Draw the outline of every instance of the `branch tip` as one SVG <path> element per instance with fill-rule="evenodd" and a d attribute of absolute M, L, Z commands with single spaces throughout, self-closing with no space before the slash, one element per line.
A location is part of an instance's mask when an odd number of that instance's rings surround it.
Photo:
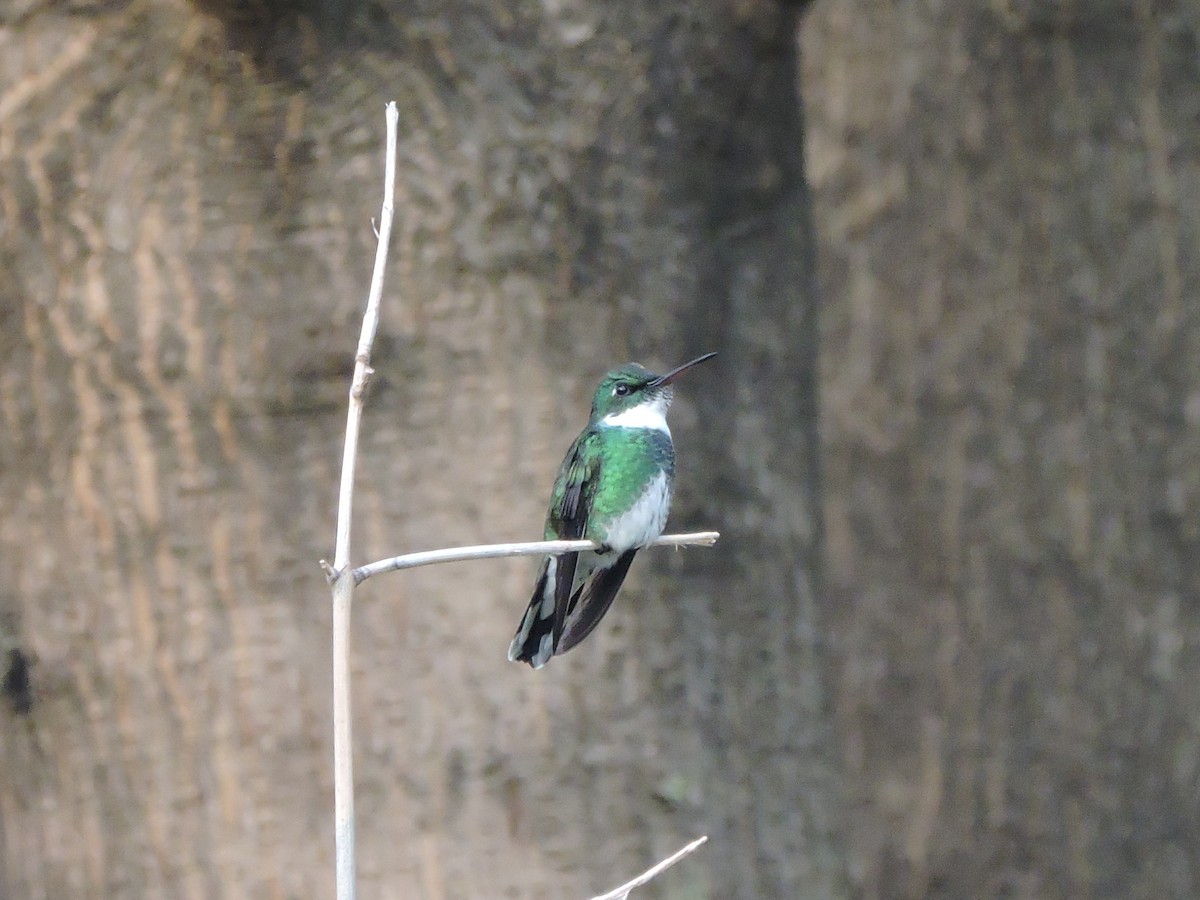
<path fill-rule="evenodd" d="M 592 900 L 626 900 L 633 889 L 647 883 L 659 874 L 693 852 L 708 841 L 708 835 L 702 835 L 673 854 L 650 868 L 635 878 L 610 892 L 592 898 Z"/>

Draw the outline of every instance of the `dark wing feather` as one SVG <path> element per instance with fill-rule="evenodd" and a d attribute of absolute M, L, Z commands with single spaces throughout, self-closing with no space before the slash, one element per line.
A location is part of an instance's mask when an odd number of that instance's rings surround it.
<path fill-rule="evenodd" d="M 572 552 L 558 556 L 558 564 L 556 568 L 555 593 L 555 607 L 552 627 L 553 639 L 553 646 L 557 652 L 565 623 L 578 561 L 578 553 Z"/>
<path fill-rule="evenodd" d="M 572 599 L 570 613 L 579 612 L 570 619 L 561 636 L 561 642 L 556 638 L 556 653 L 566 652 L 589 635 L 610 607 L 626 576 L 637 549 L 625 551 L 608 569 L 598 569 L 594 576 Z M 559 608 L 556 603 L 556 615 Z"/>
<path fill-rule="evenodd" d="M 582 539 L 586 533 L 592 501 L 600 474 L 600 455 L 594 451 L 598 435 L 589 429 L 579 436 L 568 451 L 560 476 L 555 486 L 547 530 L 563 540 Z M 557 653 L 571 601 L 579 553 L 573 552 L 560 555 L 556 571 L 553 641 Z"/>

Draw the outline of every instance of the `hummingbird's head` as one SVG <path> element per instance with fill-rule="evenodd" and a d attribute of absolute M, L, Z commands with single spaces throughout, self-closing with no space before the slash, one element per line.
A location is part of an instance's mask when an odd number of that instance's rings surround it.
<path fill-rule="evenodd" d="M 674 380 L 686 370 L 715 356 L 715 353 L 708 353 L 662 375 L 655 374 L 636 363 L 630 363 L 608 372 L 598 386 L 592 403 L 591 420 L 593 424 L 627 425 L 656 428 L 660 419 L 665 423 L 665 414 L 672 400 Z"/>

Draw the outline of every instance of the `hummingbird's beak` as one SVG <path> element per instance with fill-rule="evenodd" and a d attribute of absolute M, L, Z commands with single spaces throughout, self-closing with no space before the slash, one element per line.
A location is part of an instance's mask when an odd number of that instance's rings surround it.
<path fill-rule="evenodd" d="M 649 383 L 649 387 L 659 387 L 668 385 L 674 382 L 677 377 L 687 370 L 716 356 L 716 352 L 710 352 L 688 362 L 663 375 L 658 377 Z"/>

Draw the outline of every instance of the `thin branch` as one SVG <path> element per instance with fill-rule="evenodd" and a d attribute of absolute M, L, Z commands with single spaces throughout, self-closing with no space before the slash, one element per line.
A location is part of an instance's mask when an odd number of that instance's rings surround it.
<path fill-rule="evenodd" d="M 466 560 L 563 553 L 600 548 L 597 543 L 586 540 L 557 540 L 458 547 L 418 552 L 373 562 L 354 569 L 351 573 L 356 585 L 372 576 L 387 572 L 433 564 Z M 649 546 L 713 546 L 719 537 L 719 532 L 710 531 L 694 533 L 660 536 Z"/>
<path fill-rule="evenodd" d="M 355 581 L 347 570 L 350 556 L 350 532 L 358 439 L 366 389 L 371 374 L 370 355 L 377 328 L 393 211 L 398 112 L 394 101 L 386 106 L 386 147 L 384 195 L 374 268 L 355 359 L 355 367 L 350 390 L 338 509 L 334 562 L 332 568 L 325 568 L 332 581 L 333 618 L 333 650 L 336 894 L 338 900 L 354 900 L 356 891 L 355 837 L 349 653 L 351 606 Z"/>
<path fill-rule="evenodd" d="M 625 900 L 633 889 L 643 885 L 671 866 L 703 845 L 709 839 L 706 835 L 698 838 L 632 880 L 609 892 L 591 899 L 594 900 Z"/>

